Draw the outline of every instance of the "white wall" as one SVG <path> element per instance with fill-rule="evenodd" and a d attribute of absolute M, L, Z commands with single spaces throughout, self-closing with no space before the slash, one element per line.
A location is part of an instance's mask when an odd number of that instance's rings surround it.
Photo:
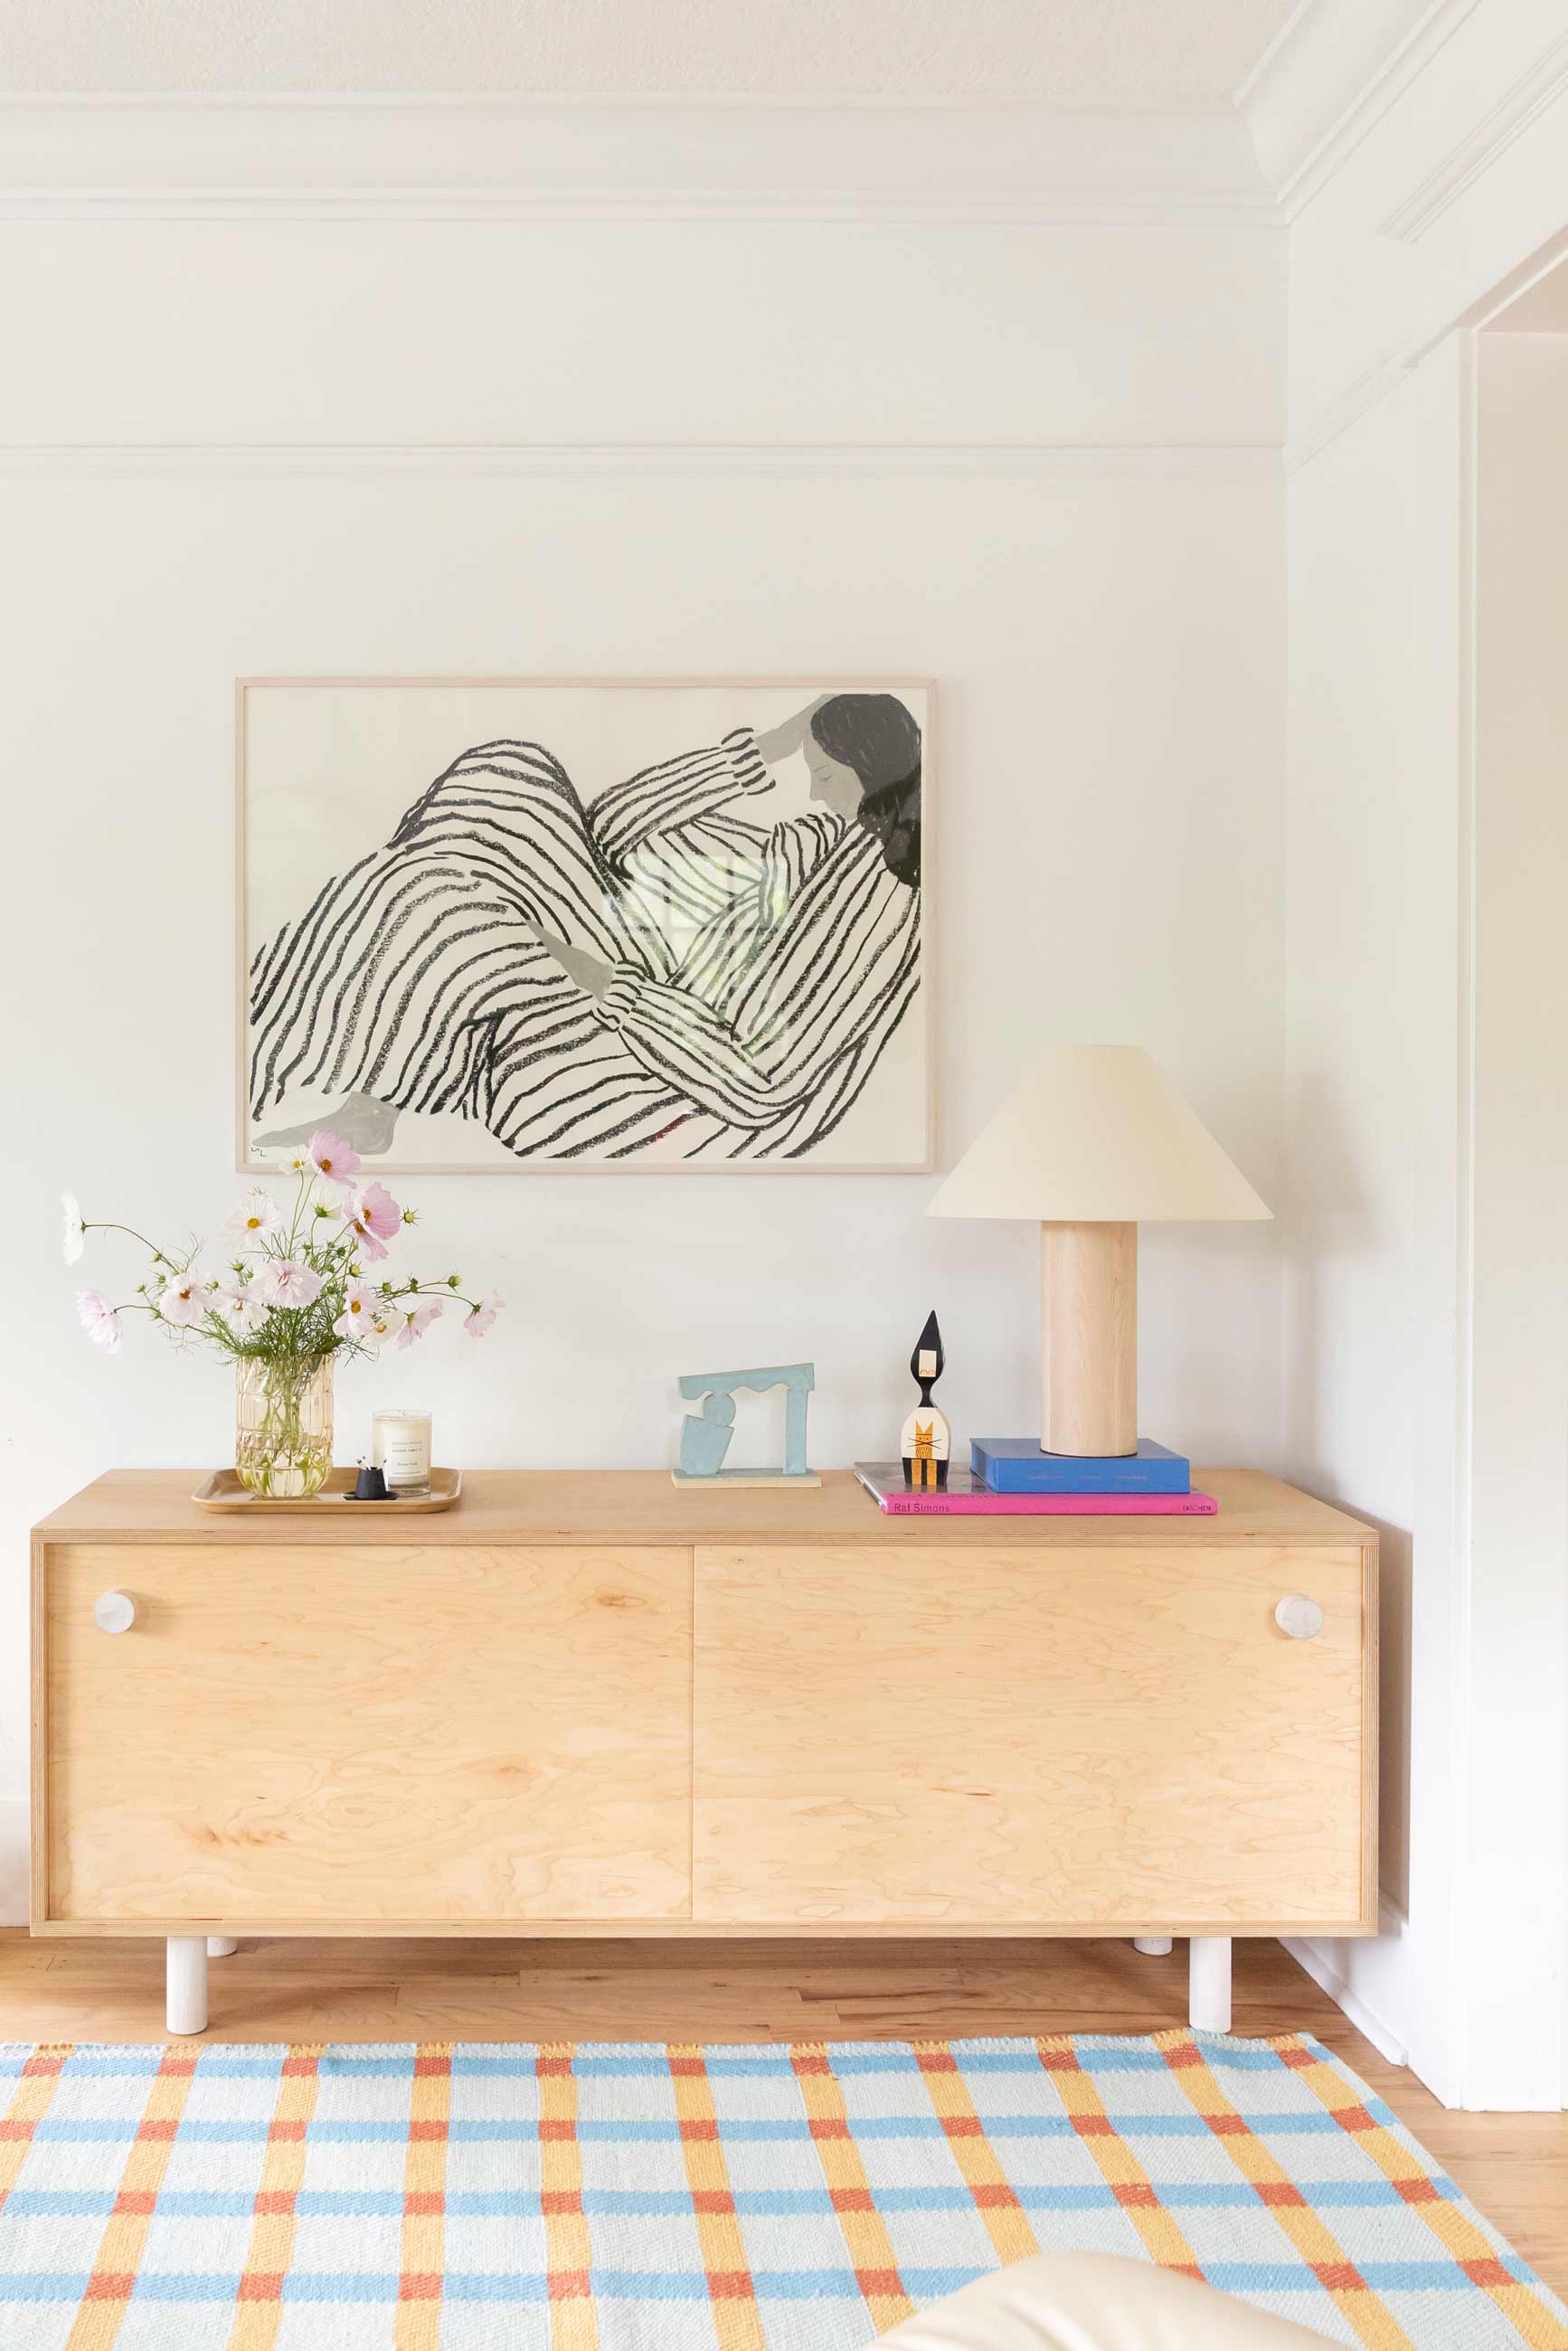
<path fill-rule="evenodd" d="M 1568 671 L 1562 643 L 1568 601 L 1568 335 L 1486 331 L 1477 340 L 1473 1287 L 1470 1384 L 1472 1439 L 1469 1840 L 1473 1859 L 1462 1944 L 1473 1993 L 1467 2026 L 1469 2071 L 1492 2103 L 1508 2106 L 1563 2103 L 1564 1943 L 1568 1922 L 1568 1241 L 1559 1212 L 1568 1163 L 1568 947 L 1562 912 L 1568 878 Z"/>
<path fill-rule="evenodd" d="M 1461 507 L 1459 361 L 1443 350 L 1295 475 L 1290 483 L 1290 736 L 1287 820 L 1287 918 L 1285 1405 L 1289 1474 L 1372 1519 L 1382 1530 L 1382 1940 L 1326 1946 L 1319 1955 L 1385 2043 L 1407 2049 L 1416 2070 L 1446 2097 L 1456 2086 L 1449 2009 L 1456 1773 L 1456 1481 L 1459 1474 L 1461 1050 L 1459 976 L 1462 805 L 1456 669 Z"/>
<path fill-rule="evenodd" d="M 6 935 L 14 1125 L 0 1175 L 17 1249 L 7 1320 L 0 1771 L 18 1823 L 26 1754 L 26 1526 L 110 1462 L 221 1462 L 231 1443 L 225 1377 L 137 1332 L 113 1362 L 78 1334 L 54 1238 L 57 1189 L 154 1231 L 214 1228 L 232 1193 L 231 678 L 237 673 L 929 673 L 938 680 L 931 941 L 945 1164 L 1003 1094 L 1023 1053 L 1050 1037 L 1139 1040 L 1153 1049 L 1268 1198 L 1280 1179 L 1283 566 L 1278 236 L 1249 224 L 1147 227 L 361 220 L 15 220 L 4 235 L 13 346 L 30 360 L 0 375 L 0 440 L 12 443 L 0 542 L 14 904 Z M 885 1447 L 904 1405 L 910 1336 L 935 1303 L 949 1350 L 944 1399 L 959 1430 L 1028 1425 L 1036 1405 L 1036 1237 L 923 1218 L 932 1179 L 504 1177 L 420 1181 L 420 1260 L 498 1283 L 513 1308 L 482 1352 L 438 1330 L 416 1357 L 340 1381 L 340 1458 L 362 1449 L 371 1404 L 408 1394 L 434 1405 L 442 1456 L 471 1463 L 653 1465 L 672 1458 L 677 1371 L 713 1359 L 816 1357 L 813 1454 L 829 1466 Z M 1270 1227 L 1148 1233 L 1144 1252 L 1144 1420 L 1202 1457 L 1274 1465 L 1280 1447 L 1279 1259 Z"/>
<path fill-rule="evenodd" d="M 1542 1079 L 1524 1101 L 1523 1003 L 1532 1042 L 1552 1033 L 1557 935 L 1539 902 L 1561 893 L 1561 779 L 1515 758 L 1521 687 L 1545 662 L 1540 590 L 1529 631 L 1485 564 L 1502 521 L 1488 470 L 1517 427 L 1477 402 L 1477 328 L 1562 250 L 1568 221 L 1568 62 L 1558 10 L 1482 0 L 1428 13 L 1399 68 L 1371 78 L 1302 182 L 1291 232 L 1286 1018 L 1286 1457 L 1292 1475 L 1375 1517 L 1384 1530 L 1384 1938 L 1315 1947 L 1304 1954 L 1363 2022 L 1453 2104 L 1553 2106 L 1561 2098 L 1563 1737 L 1568 1695 L 1563 1641 L 1560 1270 L 1550 1233 L 1521 1265 L 1520 1183 L 1561 1182 L 1561 1105 Z M 1507 492 L 1517 517 L 1543 489 Z"/>

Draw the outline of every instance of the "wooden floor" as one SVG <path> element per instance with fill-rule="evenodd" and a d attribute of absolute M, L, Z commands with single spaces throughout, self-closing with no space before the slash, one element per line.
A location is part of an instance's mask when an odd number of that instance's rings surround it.
<path fill-rule="evenodd" d="M 1142 2032 L 1186 2022 L 1186 1966 L 1181 1944 L 1168 1959 L 1144 1958 L 1124 1942 L 1022 1943 L 476 1942 L 325 1940 L 242 1943 L 234 1958 L 211 1963 L 211 2039 L 264 2041 L 626 2039 L 788 2040 L 1086 2031 Z M 1438 2162 L 1560 2294 L 1568 2294 L 1568 2116 L 1457 2114 L 1443 2109 L 1408 2072 L 1387 2064 L 1274 1942 L 1238 1942 L 1234 2028 L 1241 2035 L 1311 2029 L 1383 2095 Z M 162 1943 L 32 1939 L 21 1930 L 0 1930 L 0 2040 L 162 2040 Z"/>

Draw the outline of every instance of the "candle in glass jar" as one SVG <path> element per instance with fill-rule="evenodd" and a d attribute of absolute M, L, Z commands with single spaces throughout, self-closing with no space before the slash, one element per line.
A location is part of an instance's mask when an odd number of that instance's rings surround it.
<path fill-rule="evenodd" d="M 388 1492 L 408 1497 L 428 1496 L 431 1490 L 431 1414 L 412 1408 L 385 1408 L 375 1413 L 372 1421 L 372 1461 L 383 1472 Z"/>

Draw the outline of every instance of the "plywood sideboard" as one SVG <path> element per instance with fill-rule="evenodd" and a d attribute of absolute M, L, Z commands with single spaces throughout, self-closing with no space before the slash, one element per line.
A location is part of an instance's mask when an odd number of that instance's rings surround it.
<path fill-rule="evenodd" d="M 195 2029 L 208 1942 L 245 1935 L 1189 1936 L 1207 2022 L 1222 2016 L 1230 1936 L 1375 1930 L 1376 1537 L 1354 1519 L 1254 1472 L 1202 1472 L 1217 1519 L 887 1520 L 844 1472 L 810 1491 L 679 1491 L 659 1473 L 472 1472 L 451 1514 L 210 1517 L 188 1500 L 200 1472 L 122 1471 L 99 1479 L 34 1531 L 34 1932 L 169 1937 L 173 2029 Z M 99 1630 L 94 1604 L 123 1593 L 135 1613 L 124 1633 Z M 1291 1637 L 1274 1613 L 1290 1597 L 1310 1601 L 1311 1637 Z"/>

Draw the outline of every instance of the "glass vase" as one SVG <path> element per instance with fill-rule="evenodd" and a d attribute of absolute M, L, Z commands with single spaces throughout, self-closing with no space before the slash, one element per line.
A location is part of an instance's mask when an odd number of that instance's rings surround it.
<path fill-rule="evenodd" d="M 325 1483 L 332 1467 L 333 1425 L 333 1356 L 306 1362 L 243 1356 L 236 1359 L 235 1424 L 235 1470 L 242 1485 L 258 1496 L 278 1499 L 314 1496 Z"/>

